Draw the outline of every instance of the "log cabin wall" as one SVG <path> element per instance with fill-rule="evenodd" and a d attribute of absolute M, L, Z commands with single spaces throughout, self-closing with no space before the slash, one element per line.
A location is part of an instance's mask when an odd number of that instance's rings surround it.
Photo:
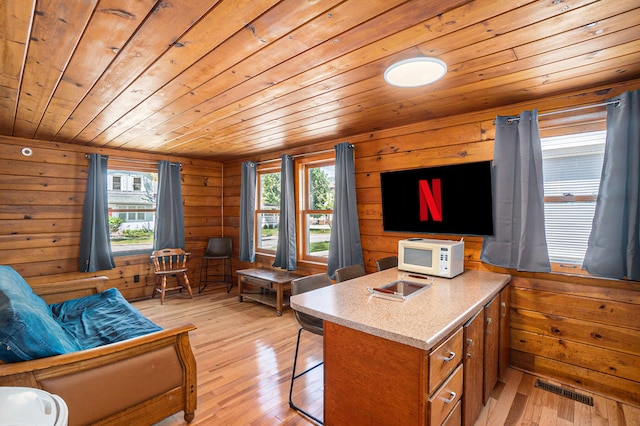
<path fill-rule="evenodd" d="M 568 274 L 564 271 L 546 274 L 524 274 L 511 270 L 503 270 L 480 262 L 482 239 L 478 237 L 465 237 L 465 268 L 470 269 L 486 269 L 515 275 L 511 287 L 512 306 L 511 341 L 511 365 L 553 378 L 567 384 L 610 396 L 636 405 L 640 404 L 640 324 L 637 313 L 640 307 L 640 284 Z M 604 87 L 585 93 L 577 93 L 504 108 L 428 121 L 415 125 L 390 129 L 380 129 L 348 139 L 355 145 L 356 181 L 360 230 L 367 273 L 375 272 L 375 259 L 397 253 L 397 240 L 417 235 L 382 232 L 379 172 L 493 159 L 494 119 L 496 115 L 515 115 L 523 110 L 537 108 L 542 112 L 601 102 L 627 90 L 638 90 L 640 81 L 614 86 Z M 224 162 L 224 234 L 233 238 L 234 246 L 238 248 L 240 200 L 240 163 L 247 160 L 258 161 L 278 158 L 283 152 Z M 577 121 L 565 117 L 563 127 L 573 127 L 575 132 L 604 129 L 605 117 L 602 110 Z M 258 254 L 255 263 L 239 262 L 235 249 L 234 269 L 271 266 L 274 258 Z M 288 152 L 293 155 L 325 150 L 345 140 L 336 140 Z M 308 274 L 326 271 L 326 265 L 298 262 L 298 272 Z M 557 134 L 559 116 L 545 118 L 547 135 Z"/>
<path fill-rule="evenodd" d="M 0 136 L 0 160 L 2 164 L 0 171 L 0 255 L 1 263 L 14 267 L 30 283 L 41 283 L 49 280 L 71 279 L 88 276 L 107 275 L 111 285 L 118 288 L 128 300 L 151 296 L 154 285 L 154 272 L 148 255 L 117 256 L 115 269 L 93 273 L 78 273 L 78 263 L 82 210 L 89 162 L 84 154 L 97 152 L 119 158 L 157 161 L 161 160 L 180 161 L 185 222 L 185 249 L 193 255 L 188 264 L 191 284 L 197 288 L 200 261 L 209 237 L 222 236 L 222 164 L 218 162 L 135 153 L 50 142 L 45 142 Z M 20 154 L 23 147 L 30 147 L 34 153 L 29 158 Z M 139 282 L 134 282 L 135 275 L 139 276 Z"/>

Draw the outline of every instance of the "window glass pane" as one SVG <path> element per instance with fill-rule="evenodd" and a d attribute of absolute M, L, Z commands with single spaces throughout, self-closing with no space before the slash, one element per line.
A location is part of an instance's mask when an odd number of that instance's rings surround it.
<path fill-rule="evenodd" d="M 280 171 L 275 173 L 270 173 L 260 174 L 260 210 L 279 210 L 280 206 Z"/>
<path fill-rule="evenodd" d="M 328 254 L 331 228 L 332 214 L 308 214 L 306 222 L 306 237 L 308 244 L 306 245 L 307 249 L 307 255 L 328 258 Z"/>
<path fill-rule="evenodd" d="M 275 251 L 277 249 L 279 213 L 258 213 L 257 218 L 257 247 L 262 249 Z"/>
<path fill-rule="evenodd" d="M 597 196 L 604 155 L 605 131 L 578 134 L 546 138 L 542 139 L 546 234 L 550 260 L 554 262 L 581 264 L 585 254 L 595 208 L 595 200 Z M 574 197 L 587 197 L 576 201 Z"/>
<path fill-rule="evenodd" d="M 117 170 L 109 170 L 108 175 L 112 176 L 112 189 L 108 191 L 110 236 L 112 252 L 116 253 L 142 250 L 151 252 L 153 245 L 153 241 L 157 187 L 157 173 Z M 132 182 L 134 191 L 128 191 L 120 184 L 125 181 Z"/>
<path fill-rule="evenodd" d="M 335 189 L 335 165 L 329 166 L 308 168 L 308 177 L 309 186 L 308 193 L 308 210 L 332 210 L 333 208 Z"/>

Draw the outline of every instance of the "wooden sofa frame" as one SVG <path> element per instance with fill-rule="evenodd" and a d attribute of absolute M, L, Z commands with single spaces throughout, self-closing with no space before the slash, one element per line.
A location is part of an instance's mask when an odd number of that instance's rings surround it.
<path fill-rule="evenodd" d="M 16 363 L 0 364 L 0 386 L 21 386 L 39 388 L 60 396 L 66 402 L 69 412 L 69 425 L 87 424 L 110 425 L 116 424 L 137 425 L 150 425 L 180 411 L 184 411 L 184 419 L 188 423 L 194 419 L 197 402 L 196 363 L 190 344 L 188 333 L 197 327 L 191 324 L 168 329 L 116 343 L 72 353 Z M 107 289 L 108 277 L 94 277 L 41 285 L 32 285 L 33 290 L 48 303 L 55 303 L 100 292 Z"/>

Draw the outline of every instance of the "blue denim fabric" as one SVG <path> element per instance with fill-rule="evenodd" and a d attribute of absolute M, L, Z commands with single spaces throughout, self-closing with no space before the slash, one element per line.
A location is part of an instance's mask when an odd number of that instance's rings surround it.
<path fill-rule="evenodd" d="M 125 340 L 162 330 L 162 328 L 153 323 L 145 317 L 132 305 L 126 300 L 116 288 L 112 288 L 100 293 L 48 306 L 52 316 L 67 333 L 75 337 L 82 346 L 82 350 Z"/>
<path fill-rule="evenodd" d="M 12 267 L 0 265 L 0 359 L 5 362 L 14 362 L 51 356 L 75 351 L 80 349 L 80 345 L 74 337 L 67 334 L 63 328 L 50 316 L 49 310 L 43 299 L 36 295 L 22 277 Z"/>

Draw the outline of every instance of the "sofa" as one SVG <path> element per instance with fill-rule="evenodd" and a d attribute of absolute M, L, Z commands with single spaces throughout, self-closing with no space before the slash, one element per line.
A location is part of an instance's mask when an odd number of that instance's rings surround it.
<path fill-rule="evenodd" d="M 69 425 L 104 424 L 149 425 L 183 410 L 185 422 L 191 422 L 195 415 L 197 394 L 196 383 L 196 364 L 189 340 L 189 332 L 196 328 L 191 324 L 164 330 L 144 317 L 135 307 L 125 300 L 116 288 L 108 288 L 108 279 L 104 276 L 30 286 L 12 267 L 0 265 L 0 386 L 22 386 L 39 388 L 61 397 L 67 405 L 69 412 Z"/>

